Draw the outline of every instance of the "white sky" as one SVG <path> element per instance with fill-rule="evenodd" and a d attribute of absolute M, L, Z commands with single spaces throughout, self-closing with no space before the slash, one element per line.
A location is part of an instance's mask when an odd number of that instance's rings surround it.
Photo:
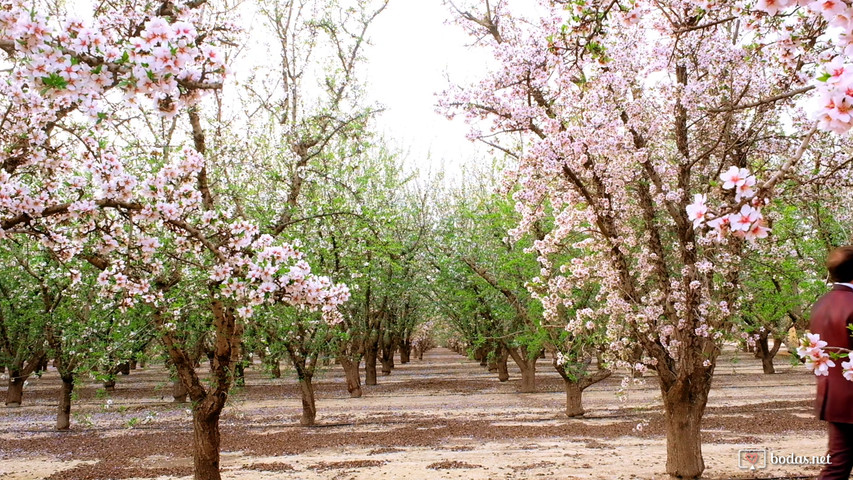
<path fill-rule="evenodd" d="M 451 13 L 441 0 L 392 0 L 368 32 L 372 45 L 366 52 L 369 63 L 367 67 L 368 94 L 371 100 L 381 103 L 386 108 L 378 120 L 379 130 L 407 154 L 407 161 L 421 170 L 437 170 L 443 166 L 449 175 L 457 176 L 459 164 L 485 155 L 485 148 L 466 139 L 468 127 L 460 117 L 451 121 L 436 112 L 437 94 L 448 86 L 447 75 L 453 83 L 465 85 L 473 82 L 485 72 L 488 58 L 482 49 L 468 47 L 472 40 L 458 26 L 444 23 Z"/>

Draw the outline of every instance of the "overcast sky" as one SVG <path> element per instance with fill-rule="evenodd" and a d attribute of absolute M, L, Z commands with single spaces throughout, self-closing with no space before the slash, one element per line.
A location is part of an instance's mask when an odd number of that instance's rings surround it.
<path fill-rule="evenodd" d="M 390 2 L 386 10 L 378 17 L 370 35 L 373 44 L 367 52 L 368 61 L 368 91 L 371 99 L 382 103 L 386 109 L 378 121 L 380 129 L 403 149 L 408 151 L 408 160 L 423 170 L 430 167 L 434 170 L 443 164 L 450 175 L 456 175 L 459 162 L 468 161 L 484 149 L 466 139 L 467 125 L 460 119 L 450 121 L 436 112 L 436 94 L 448 86 L 447 75 L 455 84 L 466 84 L 472 82 L 485 71 L 487 58 L 481 49 L 466 47 L 472 41 L 458 26 L 445 23 L 450 13 L 440 0 L 396 0 Z"/>

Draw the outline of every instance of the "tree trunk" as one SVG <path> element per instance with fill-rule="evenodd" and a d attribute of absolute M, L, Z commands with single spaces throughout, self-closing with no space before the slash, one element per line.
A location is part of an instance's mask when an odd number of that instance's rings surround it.
<path fill-rule="evenodd" d="M 20 407 L 22 402 L 23 387 L 27 377 L 23 376 L 20 371 L 10 369 L 10 376 L 5 403 L 6 407 Z"/>
<path fill-rule="evenodd" d="M 242 361 L 237 361 L 234 367 L 234 385 L 239 386 L 245 386 L 245 366 Z"/>
<path fill-rule="evenodd" d="M 775 372 L 773 361 L 782 343 L 780 338 L 774 339 L 774 344 L 773 348 L 769 348 L 769 333 L 766 332 L 759 335 L 758 341 L 756 343 L 756 356 L 761 359 L 762 363 L 763 371 L 766 374 L 774 374 Z"/>
<path fill-rule="evenodd" d="M 381 372 L 382 376 L 387 376 L 391 374 L 392 366 L 392 364 L 389 358 L 384 357 L 384 354 L 381 360 Z"/>
<path fill-rule="evenodd" d="M 136 370 L 137 368 L 137 360 L 134 358 L 129 361 L 129 366 L 130 370 Z"/>
<path fill-rule="evenodd" d="M 338 359 L 344 371 L 347 385 L 347 389 L 352 399 L 353 398 L 360 398 L 362 394 L 361 384 L 359 370 L 359 362 L 355 362 L 346 356 L 341 354 Z"/>
<path fill-rule="evenodd" d="M 189 393 L 186 387 L 181 380 L 178 378 L 173 381 L 173 401 L 176 403 L 184 403 L 188 402 L 188 395 Z"/>
<path fill-rule="evenodd" d="M 276 379 L 281 378 L 281 374 L 280 361 L 279 357 L 275 355 L 266 355 L 260 352 L 258 354 L 260 358 L 263 365 L 265 365 L 271 376 Z"/>
<path fill-rule="evenodd" d="M 126 362 L 119 364 L 117 368 L 118 372 L 119 373 L 123 375 L 129 375 L 130 373 L 130 364 L 129 362 Z"/>
<path fill-rule="evenodd" d="M 394 342 L 389 339 L 383 339 L 381 350 L 381 366 L 382 364 L 381 372 L 383 376 L 387 376 L 391 374 L 391 372 L 394 367 L 394 353 L 395 349 Z"/>
<path fill-rule="evenodd" d="M 400 354 L 400 364 L 406 364 L 410 362 L 411 354 L 411 343 L 404 342 L 399 346 Z"/>
<path fill-rule="evenodd" d="M 696 479 L 700 477 L 705 468 L 701 450 L 701 421 L 707 401 L 710 379 L 694 377 L 684 380 L 682 384 L 673 386 L 664 395 L 665 417 L 667 432 L 667 472 L 672 479 Z"/>
<path fill-rule="evenodd" d="M 299 383 L 301 394 L 302 405 L 303 409 L 300 424 L 304 426 L 312 426 L 315 424 L 316 414 L 316 408 L 314 392 L 311 375 L 304 378 L 300 378 Z"/>
<path fill-rule="evenodd" d="M 566 394 L 566 407 L 565 412 L 568 417 L 572 417 L 583 416 L 585 412 L 582 403 L 582 395 L 583 391 L 577 382 L 564 378 Z"/>
<path fill-rule="evenodd" d="M 49 365 L 49 360 L 47 356 L 43 356 L 36 366 L 36 370 L 33 372 L 36 374 L 40 377 L 41 372 L 46 372 Z"/>
<path fill-rule="evenodd" d="M 217 405 L 220 403 L 224 404 L 224 395 L 221 402 L 214 402 L 209 395 L 193 409 L 194 447 L 194 480 L 221 480 L 219 465 L 220 461 L 219 456 L 220 441 L 219 420 L 222 405 Z"/>
<path fill-rule="evenodd" d="M 530 366 L 526 366 L 521 369 L 521 382 L 519 388 L 519 393 L 536 393 L 535 376 L 535 362 L 529 362 L 532 364 Z"/>
<path fill-rule="evenodd" d="M 69 372 L 69 374 L 61 376 L 62 384 L 60 392 L 58 411 L 57 416 L 56 429 L 59 431 L 69 430 L 70 428 L 71 400 L 74 384 L 73 374 Z"/>
<path fill-rule="evenodd" d="M 509 355 L 511 356 L 521 371 L 521 381 L 519 387 L 519 393 L 536 393 L 535 378 L 535 373 L 536 363 L 538 359 L 538 354 L 534 355 L 533 358 L 529 358 L 527 349 L 523 347 L 521 348 L 508 348 Z"/>
<path fill-rule="evenodd" d="M 104 381 L 103 386 L 105 390 L 110 391 L 115 391 L 116 381 L 115 377 L 112 377 Z"/>
<path fill-rule="evenodd" d="M 480 347 L 475 350 L 474 355 L 474 359 L 478 361 L 481 367 L 487 367 L 487 356 L 485 348 Z"/>
<path fill-rule="evenodd" d="M 500 382 L 506 382 L 509 380 L 508 365 L 507 367 L 508 354 L 509 356 L 507 349 L 504 347 L 499 350 L 496 360 L 498 374 L 498 378 Z"/>
<path fill-rule="evenodd" d="M 365 354 L 365 373 L 366 377 L 365 382 L 366 385 L 377 385 L 377 374 L 376 369 L 377 353 L 377 349 L 375 345 L 368 345 Z"/>

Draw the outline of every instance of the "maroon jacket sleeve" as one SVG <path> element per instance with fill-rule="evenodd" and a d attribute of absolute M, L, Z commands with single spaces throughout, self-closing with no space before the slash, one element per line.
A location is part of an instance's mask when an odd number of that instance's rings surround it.
<path fill-rule="evenodd" d="M 847 325 L 853 324 L 853 289 L 841 285 L 837 285 L 813 305 L 810 332 L 819 334 L 822 340 L 826 341 L 830 347 L 841 347 L 849 349 L 853 346 L 853 339 Z M 836 367 L 830 367 L 828 376 L 817 376 L 817 393 L 815 407 L 818 418 L 831 422 L 840 423 L 853 423 L 853 382 L 846 380 L 842 374 L 841 361 L 836 361 Z"/>

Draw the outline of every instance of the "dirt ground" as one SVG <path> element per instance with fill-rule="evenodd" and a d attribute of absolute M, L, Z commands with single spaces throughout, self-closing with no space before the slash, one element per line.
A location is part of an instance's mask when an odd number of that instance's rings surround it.
<path fill-rule="evenodd" d="M 363 398 L 349 399 L 340 367 L 328 367 L 317 382 L 318 427 L 298 427 L 301 406 L 295 381 L 285 370 L 283 379 L 273 379 L 256 369 L 247 370 L 247 386 L 234 394 L 221 419 L 223 478 L 236 480 L 259 479 L 664 479 L 666 447 L 658 387 L 653 377 L 620 393 L 622 377 L 618 375 L 588 389 L 584 396 L 585 418 L 565 418 L 563 383 L 548 361 L 540 360 L 537 371 L 539 394 L 516 394 L 519 372 L 511 369 L 511 381 L 503 384 L 476 363 L 443 348 L 428 352 L 423 360 L 397 366 L 391 376 L 378 378 L 380 385 L 365 388 Z M 108 394 L 92 382 L 79 387 L 70 433 L 53 432 L 59 383 L 55 370 L 29 380 L 21 409 L 0 408 L 0 480 L 191 479 L 191 426 L 188 405 L 172 403 L 165 369 L 155 365 L 118 378 L 117 390 Z M 801 367 L 791 368 L 785 355 L 777 359 L 777 375 L 762 375 L 759 362 L 749 354 L 727 352 L 719 363 L 703 425 L 705 479 L 814 478 L 820 467 L 812 465 L 772 465 L 772 457 L 825 455 L 825 427 L 812 416 L 813 375 Z M 757 449 L 765 455 L 767 467 L 751 471 L 739 468 L 740 449 Z"/>

